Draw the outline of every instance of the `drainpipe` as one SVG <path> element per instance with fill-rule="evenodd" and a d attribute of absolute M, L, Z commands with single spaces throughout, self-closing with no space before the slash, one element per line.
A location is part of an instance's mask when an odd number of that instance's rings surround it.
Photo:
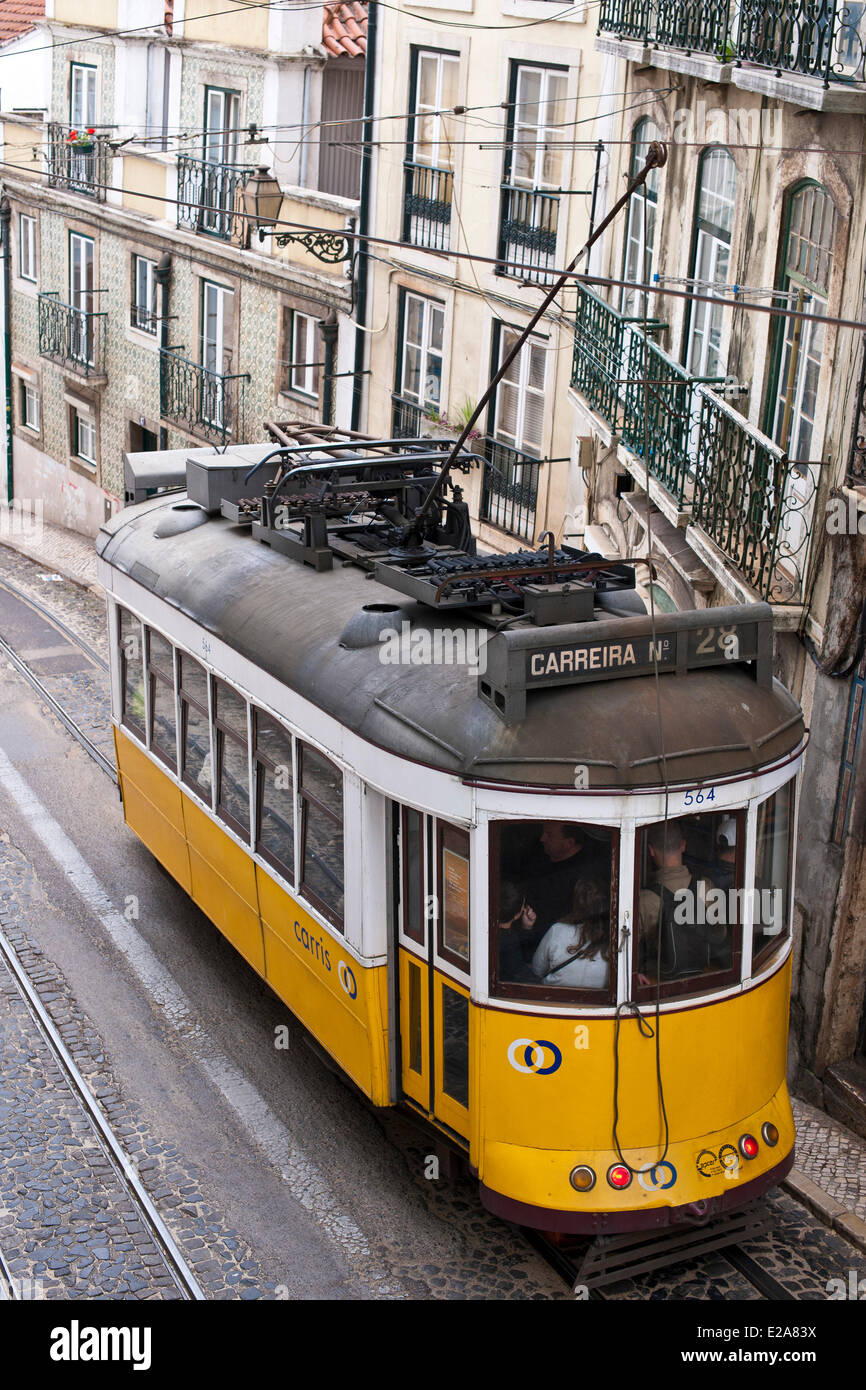
<path fill-rule="evenodd" d="M 169 320 L 168 316 L 169 300 L 169 286 L 172 270 L 172 262 L 170 253 L 165 251 L 158 262 L 155 273 L 160 289 L 160 353 L 169 346 L 168 335 Z M 167 428 L 160 423 L 159 436 L 159 446 L 161 450 L 167 449 L 168 437 Z M 160 354 L 160 398 L 159 411 L 162 416 L 162 384 L 163 360 Z"/>
<path fill-rule="evenodd" d="M 332 309 L 321 325 L 321 332 L 324 348 L 322 422 L 327 425 L 334 424 L 334 395 L 338 325 L 336 312 Z"/>
<path fill-rule="evenodd" d="M 369 206 L 372 175 L 372 151 L 377 31 L 377 1 L 370 0 L 368 12 L 364 102 L 364 116 L 359 219 L 358 230 L 362 237 L 369 232 Z M 352 430 L 359 430 L 363 395 L 363 378 L 366 333 L 356 327 L 351 425 Z M 365 242 L 359 240 L 355 257 L 357 272 L 356 322 L 362 324 L 366 323 L 368 278 L 368 256 Z"/>
<path fill-rule="evenodd" d="M 6 461 L 6 499 L 8 506 L 13 502 L 14 494 L 12 411 L 11 334 L 10 330 L 11 310 L 11 204 L 5 195 L 0 202 L 0 239 L 2 243 L 3 275 L 3 338 L 4 360 L 5 425 Z"/>

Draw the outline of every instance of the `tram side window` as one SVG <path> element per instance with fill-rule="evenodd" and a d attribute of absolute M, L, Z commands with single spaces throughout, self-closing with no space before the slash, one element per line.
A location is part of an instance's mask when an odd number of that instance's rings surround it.
<path fill-rule="evenodd" d="M 424 888 L 424 818 L 420 812 L 405 806 L 402 811 L 403 921 L 403 932 L 413 941 L 423 946 L 425 941 Z"/>
<path fill-rule="evenodd" d="M 439 822 L 439 893 L 440 897 L 439 928 L 439 951 L 442 956 L 463 969 L 468 969 L 470 958 L 470 841 L 467 831 Z"/>
<path fill-rule="evenodd" d="M 743 884 L 745 812 L 737 811 L 676 818 L 641 828 L 637 835 L 637 932 L 633 960 L 635 998 L 640 1000 L 706 992 L 726 986 L 739 978 L 744 903 Z"/>
<path fill-rule="evenodd" d="M 249 787 L 247 709 L 246 701 L 224 682 L 214 679 L 214 716 L 217 769 L 217 813 L 228 825 L 245 838 L 249 837 Z"/>
<path fill-rule="evenodd" d="M 262 711 L 254 709 L 254 749 L 256 788 L 256 851 L 293 885 L 295 878 L 294 853 L 294 803 L 292 737 L 288 730 Z"/>
<path fill-rule="evenodd" d="M 794 809 L 794 784 L 792 780 L 772 796 L 759 804 L 757 811 L 756 871 L 753 919 L 753 960 L 752 973 L 772 955 L 777 947 L 788 938 L 790 927 L 790 890 L 792 858 Z"/>
<path fill-rule="evenodd" d="M 140 621 L 126 609 L 119 607 L 119 639 L 121 666 L 122 723 L 145 741 L 145 717 L 144 676 L 142 642 L 142 629 Z"/>
<path fill-rule="evenodd" d="M 150 749 L 175 771 L 177 763 L 175 696 L 173 646 L 155 630 L 147 629 L 148 670 L 150 697 Z"/>
<path fill-rule="evenodd" d="M 301 890 L 332 924 L 342 930 L 344 911 L 343 800 L 342 772 L 329 760 L 305 744 L 299 744 L 299 807 L 301 819 Z"/>
<path fill-rule="evenodd" d="M 203 667 L 191 657 L 181 653 L 179 657 L 182 731 L 181 745 L 182 753 L 181 778 L 196 791 L 206 802 L 210 803 L 212 781 L 210 735 L 210 720 L 208 702 L 208 676 Z"/>
<path fill-rule="evenodd" d="M 582 823 L 550 821 L 501 821 L 491 825 L 491 937 L 492 991 L 499 996 L 536 998 L 601 1004 L 610 1002 L 615 981 L 614 922 L 616 900 L 614 867 L 618 850 L 618 833 L 610 828 Z"/>

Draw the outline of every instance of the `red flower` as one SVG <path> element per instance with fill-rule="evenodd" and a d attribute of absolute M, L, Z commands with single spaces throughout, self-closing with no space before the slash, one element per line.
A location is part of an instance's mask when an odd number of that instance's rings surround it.
<path fill-rule="evenodd" d="M 71 139 L 75 138 L 77 135 L 77 131 L 75 130 L 71 130 L 68 138 Z"/>
<path fill-rule="evenodd" d="M 85 132 L 89 135 L 93 135 L 95 132 L 95 128 L 88 128 L 87 132 Z"/>

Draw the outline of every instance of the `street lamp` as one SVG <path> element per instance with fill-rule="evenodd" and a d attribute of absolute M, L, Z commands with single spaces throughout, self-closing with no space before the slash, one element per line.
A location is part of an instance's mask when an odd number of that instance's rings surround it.
<path fill-rule="evenodd" d="M 334 264 L 351 259 L 352 243 L 350 236 L 339 233 L 317 232 L 276 232 L 272 225 L 278 221 L 282 202 L 282 193 L 278 183 L 264 164 L 247 178 L 242 191 L 244 209 L 250 229 L 257 228 L 259 241 L 263 243 L 266 236 L 275 236 L 277 246 L 284 247 L 291 243 L 301 244 L 316 258 L 326 263 Z"/>

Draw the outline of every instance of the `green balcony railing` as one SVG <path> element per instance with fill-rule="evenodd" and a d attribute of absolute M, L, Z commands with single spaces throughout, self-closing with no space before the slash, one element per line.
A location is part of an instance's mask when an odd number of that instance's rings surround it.
<path fill-rule="evenodd" d="M 631 318 L 620 314 L 595 293 L 582 285 L 578 284 L 571 386 L 583 395 L 592 409 L 609 423 L 613 432 L 619 432 L 624 404 L 625 352 L 625 326 L 643 323 L 643 318 Z M 664 325 L 656 320 L 650 320 L 647 325 L 649 333 L 658 332 Z"/>
<path fill-rule="evenodd" d="M 723 400 L 701 386 L 696 390 L 700 402 L 692 514 L 694 520 L 767 602 L 795 603 L 803 600 L 815 489 L 813 470 L 792 464 L 784 452 Z"/>
<path fill-rule="evenodd" d="M 43 292 L 38 295 L 38 336 L 39 354 L 85 376 L 101 375 L 104 371 L 105 355 L 105 337 L 107 316 L 106 312 L 90 312 L 61 301 L 56 292 Z"/>
<path fill-rule="evenodd" d="M 242 187 L 252 171 L 251 167 L 225 164 L 193 157 L 186 154 L 178 154 L 177 161 L 178 193 L 177 210 L 177 225 L 225 240 L 242 240 L 244 225 L 242 214 Z"/>
<path fill-rule="evenodd" d="M 725 377 L 695 378 L 651 340 L 632 327 L 629 331 L 624 415 L 621 435 L 624 444 L 647 462 L 650 473 L 675 500 L 680 509 L 687 503 L 694 473 L 701 399 L 695 394 L 698 383 L 723 384 Z"/>
<path fill-rule="evenodd" d="M 713 55 L 720 60 L 759 65 L 777 71 L 817 77 L 825 84 L 866 80 L 866 6 L 859 0 L 761 0 L 623 0 L 602 0 L 598 30 L 651 44 Z"/>
<path fill-rule="evenodd" d="M 440 250 L 449 250 L 453 185 L 453 175 L 451 171 L 405 160 L 404 165 L 404 188 L 402 240 L 412 245 Z"/>
<path fill-rule="evenodd" d="M 219 443 L 242 442 L 244 435 L 245 384 L 250 381 L 250 374 L 219 374 L 187 358 L 176 348 L 160 349 L 160 410 L 162 418 L 176 422 L 189 433 Z"/>

